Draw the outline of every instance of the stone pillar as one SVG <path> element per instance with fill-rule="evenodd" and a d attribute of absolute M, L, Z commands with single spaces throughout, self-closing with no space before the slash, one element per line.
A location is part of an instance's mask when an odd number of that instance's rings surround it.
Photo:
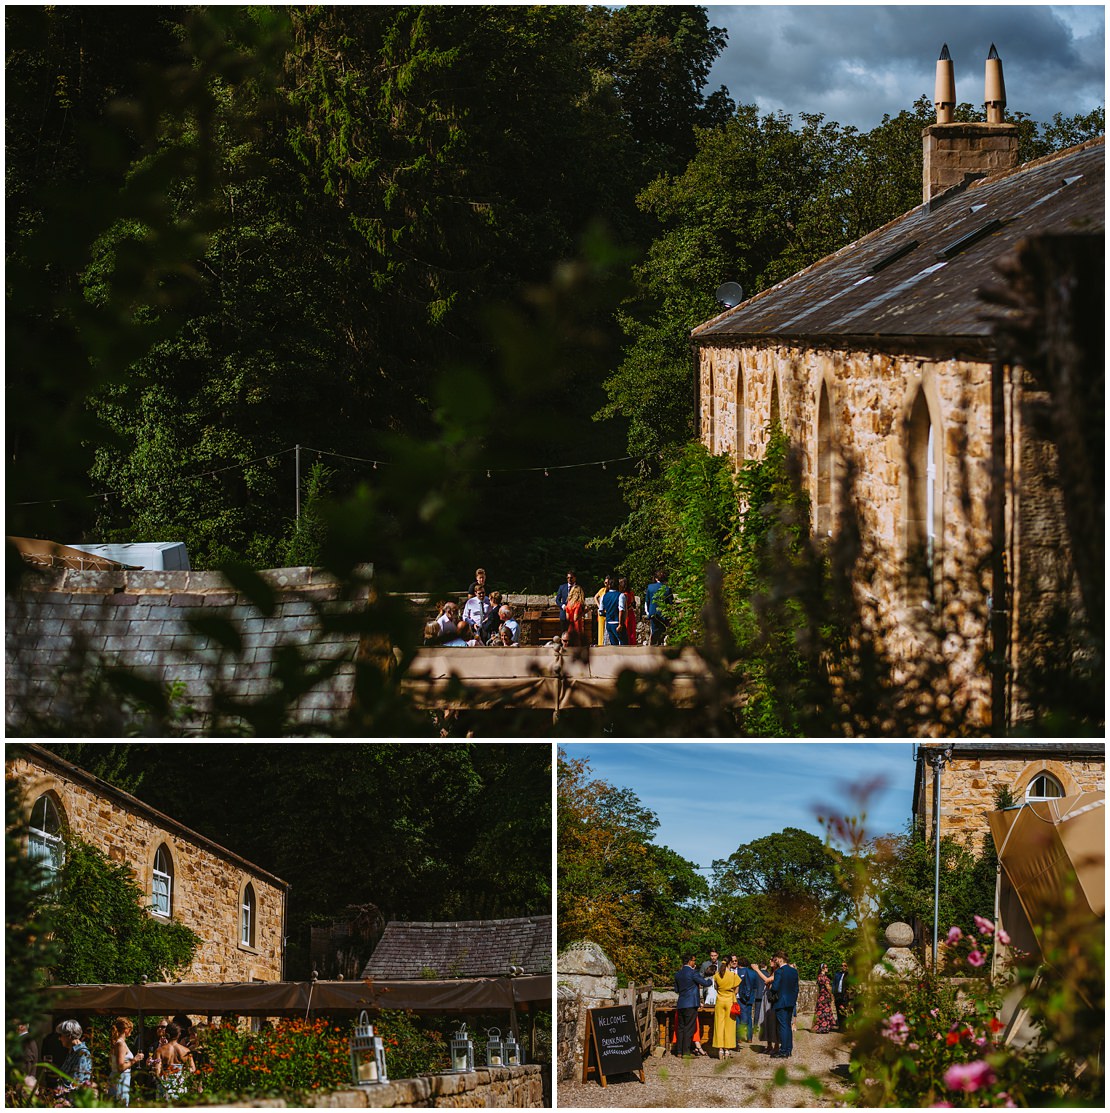
<path fill-rule="evenodd" d="M 609 1007 L 616 1003 L 617 985 L 616 968 L 600 946 L 590 941 L 581 941 L 570 944 L 557 958 L 557 982 L 560 993 L 565 988 L 578 997 L 578 1013 L 574 1036 L 573 1051 L 575 1070 L 580 1072 L 584 1050 L 587 1009 Z"/>
<path fill-rule="evenodd" d="M 947 123 L 931 125 L 923 130 L 923 202 L 928 203 L 939 194 L 969 178 L 980 177 L 1013 169 L 1018 165 L 1018 133 L 1016 124 Z"/>
<path fill-rule="evenodd" d="M 872 968 L 871 977 L 892 977 L 902 981 L 906 981 L 923 976 L 924 970 L 920 962 L 911 950 L 914 934 L 912 927 L 904 922 L 894 922 L 886 928 L 885 936 L 888 947 L 881 961 Z M 894 971 L 887 971 L 885 964 L 890 964 Z"/>

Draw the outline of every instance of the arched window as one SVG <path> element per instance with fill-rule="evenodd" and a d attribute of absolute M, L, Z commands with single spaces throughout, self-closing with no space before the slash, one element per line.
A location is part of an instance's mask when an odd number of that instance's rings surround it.
<path fill-rule="evenodd" d="M 777 375 L 772 374 L 772 380 L 770 406 L 770 421 L 772 428 L 781 425 L 780 405 Z"/>
<path fill-rule="evenodd" d="M 1032 779 L 1027 786 L 1025 797 L 1027 801 L 1033 801 L 1059 798 L 1065 795 L 1063 788 L 1059 781 L 1049 773 L 1043 772 Z"/>
<path fill-rule="evenodd" d="M 818 407 L 817 430 L 817 496 L 815 512 L 815 534 L 820 538 L 831 536 L 833 531 L 833 444 L 831 410 L 827 384 L 822 382 Z"/>
<path fill-rule="evenodd" d="M 743 369 L 738 365 L 737 370 L 735 400 L 735 429 L 734 462 L 738 470 L 746 457 L 745 424 L 745 399 Z"/>
<path fill-rule="evenodd" d="M 257 910 L 255 894 L 252 883 L 248 882 L 243 889 L 240 912 L 240 945 L 253 948 L 255 944 L 255 936 L 256 914 Z"/>
<path fill-rule="evenodd" d="M 51 886 L 55 884 L 64 864 L 64 846 L 61 821 L 56 804 L 49 794 L 45 794 L 36 800 L 31 812 L 29 825 L 28 848 L 29 857 L 41 867 L 44 884 Z"/>
<path fill-rule="evenodd" d="M 909 417 L 907 445 L 907 559 L 910 581 L 929 601 L 934 597 L 935 577 L 938 563 L 941 513 L 940 485 L 938 479 L 939 436 L 931 417 L 924 392 L 919 390 Z"/>
<path fill-rule="evenodd" d="M 169 918 L 172 913 L 173 889 L 173 865 L 172 858 L 166 845 L 162 844 L 156 852 L 153 866 L 151 895 L 152 909 L 154 913 Z"/>

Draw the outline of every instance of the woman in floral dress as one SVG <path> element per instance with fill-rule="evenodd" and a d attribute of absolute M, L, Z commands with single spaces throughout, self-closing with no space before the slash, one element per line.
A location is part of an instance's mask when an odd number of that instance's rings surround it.
<path fill-rule="evenodd" d="M 828 1033 L 836 1030 L 836 1021 L 833 1004 L 833 998 L 831 980 L 829 976 L 827 963 L 821 963 L 817 979 L 817 994 L 814 1018 L 811 1030 L 815 1033 Z"/>

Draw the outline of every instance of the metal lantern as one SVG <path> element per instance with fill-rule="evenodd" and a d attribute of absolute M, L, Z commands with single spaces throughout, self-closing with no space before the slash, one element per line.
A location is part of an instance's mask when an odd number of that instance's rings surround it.
<path fill-rule="evenodd" d="M 499 1028 L 492 1028 L 487 1030 L 488 1039 L 486 1047 L 486 1065 L 490 1067 L 499 1067 L 505 1065 L 505 1053 Z"/>
<path fill-rule="evenodd" d="M 451 1071 L 455 1073 L 472 1072 L 474 1068 L 474 1048 L 472 1040 L 468 1037 L 465 1022 L 450 1040 Z"/>
<path fill-rule="evenodd" d="M 383 1040 L 376 1035 L 365 1010 L 363 1011 L 353 1029 L 350 1041 L 350 1056 L 351 1072 L 353 1083 L 360 1086 L 384 1083 L 388 1081 L 387 1076 Z"/>
<path fill-rule="evenodd" d="M 520 1066 L 522 1063 L 521 1050 L 511 1029 L 503 1041 L 504 1051 L 504 1064 L 507 1066 Z"/>

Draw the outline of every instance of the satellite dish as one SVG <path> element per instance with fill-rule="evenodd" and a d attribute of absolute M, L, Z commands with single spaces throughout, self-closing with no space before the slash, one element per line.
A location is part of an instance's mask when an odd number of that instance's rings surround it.
<path fill-rule="evenodd" d="M 738 283 L 731 281 L 723 284 L 716 290 L 716 298 L 718 302 L 727 308 L 731 308 L 739 304 L 744 299 L 744 294 L 742 286 Z"/>

